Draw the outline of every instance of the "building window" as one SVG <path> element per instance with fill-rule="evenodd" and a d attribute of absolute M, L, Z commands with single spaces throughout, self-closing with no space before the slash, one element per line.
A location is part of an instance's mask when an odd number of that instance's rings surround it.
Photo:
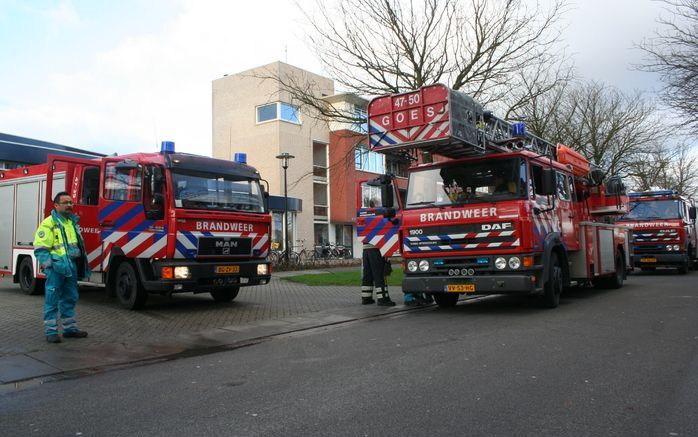
<path fill-rule="evenodd" d="M 257 123 L 260 123 L 277 119 L 277 104 L 275 103 L 265 105 L 257 107 Z"/>
<path fill-rule="evenodd" d="M 314 242 L 315 246 L 324 245 L 329 243 L 329 224 L 324 224 L 314 223 Z"/>
<path fill-rule="evenodd" d="M 313 180 L 316 182 L 326 183 L 327 181 L 328 166 L 327 163 L 327 148 L 326 144 L 315 142 L 313 142 Z"/>
<path fill-rule="evenodd" d="M 335 234 L 336 244 L 351 247 L 353 242 L 353 230 L 352 225 L 336 224 L 335 227 Z"/>
<path fill-rule="evenodd" d="M 284 102 L 280 102 L 280 116 L 281 120 L 297 124 L 300 124 L 299 111 L 298 107 Z"/>
<path fill-rule="evenodd" d="M 365 134 L 368 132 L 367 125 L 367 116 L 366 109 L 361 107 L 355 106 L 354 111 L 353 117 L 355 120 L 350 129 L 355 132 Z"/>
<path fill-rule="evenodd" d="M 276 120 L 280 120 L 296 124 L 300 124 L 299 107 L 283 102 L 275 102 L 273 103 L 267 104 L 256 107 L 256 122 L 261 123 Z"/>
<path fill-rule="evenodd" d="M 374 173 L 385 174 L 385 155 L 370 151 L 366 145 L 360 145 L 355 148 L 355 169 Z"/>
<path fill-rule="evenodd" d="M 315 220 L 326 221 L 328 220 L 328 188 L 327 184 L 314 183 L 313 187 L 314 189 L 314 216 Z"/>

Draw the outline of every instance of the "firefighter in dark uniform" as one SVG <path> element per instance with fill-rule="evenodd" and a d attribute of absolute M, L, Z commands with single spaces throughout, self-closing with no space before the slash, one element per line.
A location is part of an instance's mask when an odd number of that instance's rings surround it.
<path fill-rule="evenodd" d="M 386 260 L 381 254 L 379 249 L 375 246 L 368 243 L 363 243 L 362 268 L 362 280 L 361 291 L 362 305 L 377 303 L 380 306 L 394 306 L 395 302 L 390 299 L 387 286 L 386 279 L 387 274 L 386 269 Z M 374 300 L 373 295 L 374 288 L 377 300 Z"/>

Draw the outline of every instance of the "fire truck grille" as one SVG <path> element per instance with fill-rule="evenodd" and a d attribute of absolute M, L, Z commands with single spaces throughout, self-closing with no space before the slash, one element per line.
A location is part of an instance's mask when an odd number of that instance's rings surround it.
<path fill-rule="evenodd" d="M 679 236 L 677 231 L 673 230 L 662 230 L 658 231 L 654 230 L 643 230 L 645 231 L 638 230 L 633 231 L 634 241 L 640 243 L 661 243 L 678 242 Z"/>
<path fill-rule="evenodd" d="M 667 253 L 666 245 L 633 245 L 634 254 L 637 255 L 652 254 L 656 254 Z"/>

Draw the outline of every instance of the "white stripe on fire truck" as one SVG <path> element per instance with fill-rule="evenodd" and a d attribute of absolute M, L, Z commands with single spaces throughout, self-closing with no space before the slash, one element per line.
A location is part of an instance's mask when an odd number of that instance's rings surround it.
<path fill-rule="evenodd" d="M 127 255 L 135 249 L 146 240 L 151 237 L 153 233 L 146 232 L 142 232 L 137 235 L 131 240 L 122 247 L 122 249 L 126 255 Z"/>
<path fill-rule="evenodd" d="M 430 241 L 444 241 L 461 239 L 468 238 L 485 238 L 490 236 L 495 237 L 499 236 L 502 237 L 511 236 L 515 234 L 515 231 L 502 231 L 482 232 L 473 234 L 473 233 L 450 234 L 442 235 L 434 235 L 422 237 L 406 237 L 407 241 L 411 242 Z"/>
<path fill-rule="evenodd" d="M 140 258 L 150 258 L 160 250 L 166 246 L 167 238 L 163 236 L 152 245 L 140 254 L 137 256 Z"/>

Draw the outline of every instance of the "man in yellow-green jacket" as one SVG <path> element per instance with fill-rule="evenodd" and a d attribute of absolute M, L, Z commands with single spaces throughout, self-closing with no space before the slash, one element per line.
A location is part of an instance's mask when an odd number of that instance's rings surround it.
<path fill-rule="evenodd" d="M 44 315 L 44 328 L 46 339 L 49 343 L 61 343 L 58 331 L 59 309 L 62 322 L 63 338 L 82 338 L 87 337 L 87 332 L 79 330 L 75 317 L 75 308 L 78 298 L 78 291 L 77 280 L 89 277 L 89 269 L 83 240 L 78 227 L 79 217 L 72 214 L 73 202 L 71 196 L 66 192 L 60 192 L 54 198 L 54 209 L 49 217 L 43 220 L 36 231 L 33 244 L 35 255 L 46 276 Z"/>

